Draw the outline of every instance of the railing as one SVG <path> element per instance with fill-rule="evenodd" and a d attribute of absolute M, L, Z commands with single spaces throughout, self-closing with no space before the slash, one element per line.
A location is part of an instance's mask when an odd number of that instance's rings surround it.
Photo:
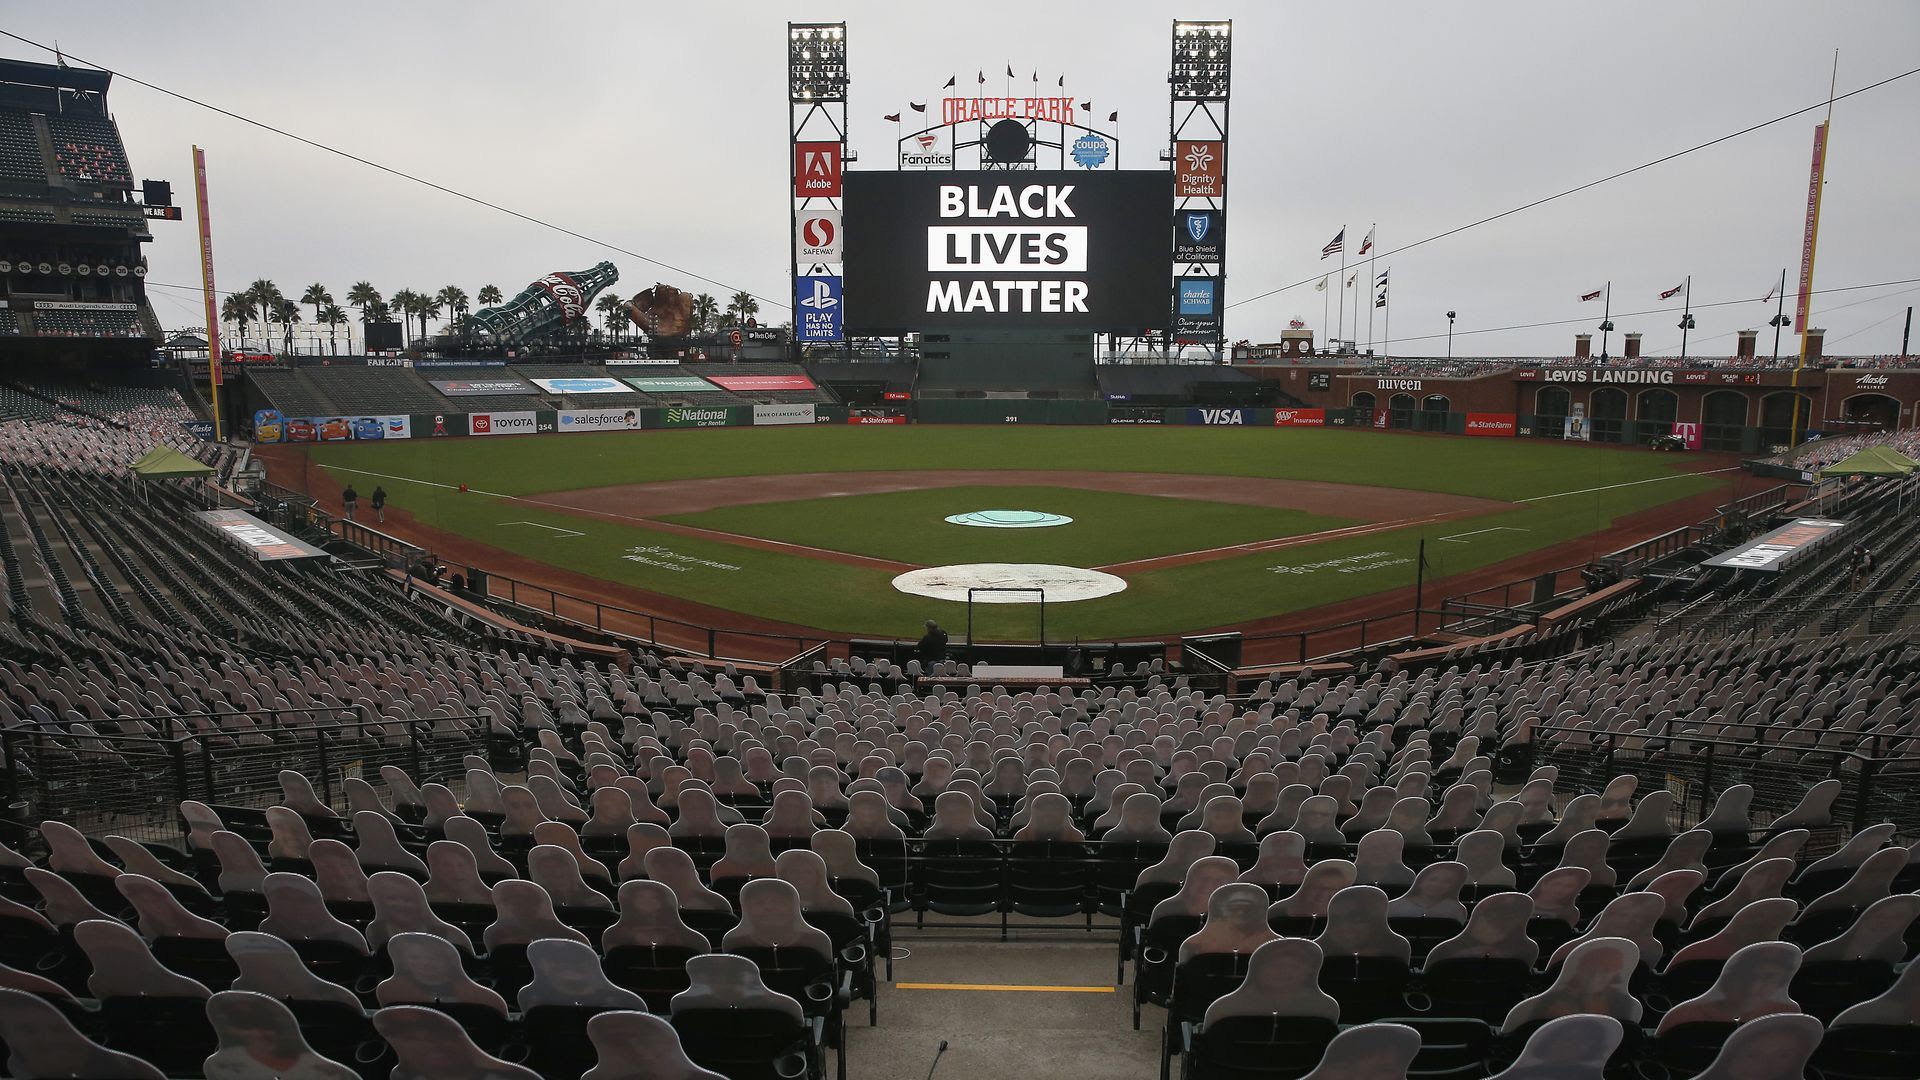
<path fill-rule="evenodd" d="M 719 660 L 758 663 L 775 662 L 829 641 L 820 637 L 768 633 L 708 626 L 614 605 L 483 571 L 486 598 L 560 622 L 677 652 Z"/>
<path fill-rule="evenodd" d="M 487 711 L 411 721 L 380 719 L 363 707 L 253 713 L 254 728 L 237 726 L 241 714 L 184 714 L 162 720 L 156 736 L 71 735 L 53 727 L 0 729 L 0 796 L 9 818 L 30 823 L 58 819 L 90 835 L 122 834 L 136 840 L 179 844 L 185 839 L 178 809 L 183 800 L 262 808 L 281 801 L 278 773 L 291 769 L 306 776 L 323 802 L 346 814 L 345 781 L 350 777 L 376 779 L 381 765 L 398 765 L 419 783 L 436 780 L 462 790 L 465 755 L 477 753 L 504 770 L 523 767 L 521 736 L 494 731 Z M 301 723 L 280 723 L 286 717 L 307 718 Z M 326 715 L 353 718 L 326 723 Z"/>
<path fill-rule="evenodd" d="M 1789 636 L 1810 632 L 1832 635 L 1852 627 L 1863 615 L 1867 617 L 1864 634 L 1883 633 L 1920 614 L 1920 603 L 1881 603 L 1883 599 L 1904 593 L 1905 587 L 1870 593 L 1856 594 L 1837 600 L 1808 601 L 1781 609 L 1763 610 L 1758 603 L 1750 603 L 1733 610 L 1691 614 L 1683 608 L 1659 622 L 1660 629 L 1677 633 L 1709 632 L 1720 636 L 1759 632 L 1763 625 L 1775 627 L 1774 633 Z"/>
<path fill-rule="evenodd" d="M 1755 791 L 1751 812 L 1760 826 L 1793 808 L 1814 784 L 1836 778 L 1844 785 L 1832 811 L 1835 823 L 1854 831 L 1879 822 L 1892 822 L 1908 840 L 1920 836 L 1920 759 L 1892 755 L 1893 745 L 1884 735 L 1862 736 L 1855 749 L 1845 750 L 1783 742 L 1787 729 L 1748 724 L 1724 724 L 1732 735 L 1709 736 L 1693 735 L 1649 736 L 1545 724 L 1537 727 L 1523 753 L 1527 771 L 1550 764 L 1558 767 L 1557 790 L 1599 791 L 1612 777 L 1631 773 L 1639 778 L 1642 792 L 1663 787 L 1676 793 L 1673 828 L 1688 829 L 1706 817 L 1721 792 L 1735 784 L 1751 784 Z"/>

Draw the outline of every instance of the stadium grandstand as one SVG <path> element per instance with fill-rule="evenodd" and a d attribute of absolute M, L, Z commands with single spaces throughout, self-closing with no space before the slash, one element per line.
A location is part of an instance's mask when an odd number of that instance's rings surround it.
<path fill-rule="evenodd" d="M 297 301 L 265 278 L 226 295 L 225 326 L 161 328 L 145 296 L 147 221 L 170 217 L 167 185 L 136 181 L 101 69 L 0 60 L 0 997 L 0 1074 L 22 1077 L 577 1080 L 988 1080 L 1915 1080 L 1920 1071 L 1920 367 L 1905 355 L 1827 356 L 1822 329 L 1778 362 L 1744 329 L 1729 356 L 1605 355 L 1582 333 L 1567 356 L 1375 356 L 1293 325 L 1282 342 L 1226 344 L 1224 242 L 1228 23 L 1175 23 L 1171 100 L 1221 126 L 1126 176 L 1156 201 L 1099 201 L 1119 169 L 1118 126 L 1072 98 L 948 99 L 1051 113 L 906 134 L 848 174 L 844 24 L 788 24 L 790 105 L 798 116 L 837 106 L 836 143 L 792 139 L 792 320 L 661 283 L 628 296 L 597 241 L 567 231 L 583 269 L 431 296 L 355 287 L 355 321 L 316 283 Z M 911 320 L 867 315 L 939 255 L 982 274 L 1071 197 L 1061 260 L 1087 263 L 1045 320 L 1002 320 L 911 284 Z M 859 227 L 861 183 L 897 184 L 897 212 L 947 172 L 1006 198 L 942 192 L 929 226 L 899 225 L 891 279 Z M 1145 262 L 1144 305 L 1070 326 L 1108 293 L 1129 260 Z M 1040 282 L 1006 278 L 980 304 L 1050 296 Z M 302 306 L 348 343 L 293 337 Z M 631 251 L 643 270 L 721 284 Z"/>

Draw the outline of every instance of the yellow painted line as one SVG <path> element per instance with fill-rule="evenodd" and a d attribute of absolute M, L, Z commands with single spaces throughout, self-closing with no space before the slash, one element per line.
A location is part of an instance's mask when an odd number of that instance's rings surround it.
<path fill-rule="evenodd" d="M 1046 985 L 933 983 L 903 983 L 893 984 L 896 989 L 914 990 L 1031 992 L 1084 993 L 1115 993 L 1115 988 L 1110 986 Z"/>

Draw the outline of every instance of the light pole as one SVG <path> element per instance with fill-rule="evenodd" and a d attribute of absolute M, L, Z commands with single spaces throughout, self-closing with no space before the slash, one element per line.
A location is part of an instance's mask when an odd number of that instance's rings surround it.
<path fill-rule="evenodd" d="M 1450 309 L 1446 314 L 1449 322 L 1447 355 L 1447 359 L 1451 360 L 1453 348 L 1453 329 L 1456 312 Z"/>

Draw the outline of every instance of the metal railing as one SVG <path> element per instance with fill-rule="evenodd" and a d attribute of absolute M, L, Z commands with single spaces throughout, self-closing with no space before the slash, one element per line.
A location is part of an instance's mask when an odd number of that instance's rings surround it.
<path fill-rule="evenodd" d="M 1663 787 L 1676 793 L 1673 828 L 1688 829 L 1705 818 L 1722 791 L 1738 783 L 1753 786 L 1752 817 L 1760 827 L 1794 807 L 1812 786 L 1830 778 L 1843 784 L 1832 811 L 1835 824 L 1853 831 L 1881 822 L 1893 822 L 1902 837 L 1920 837 L 1920 759 L 1893 755 L 1893 743 L 1883 735 L 1862 736 L 1853 750 L 1783 742 L 1783 728 L 1738 723 L 1720 725 L 1729 735 L 1679 735 L 1648 737 L 1643 734 L 1599 731 L 1549 724 L 1538 725 L 1523 754 L 1528 770 L 1550 764 L 1560 769 L 1555 788 L 1564 791 L 1600 791 L 1615 775 L 1634 774 L 1642 792 Z"/>
<path fill-rule="evenodd" d="M 375 782 L 382 765 L 399 765 L 418 783 L 437 781 L 463 789 L 464 757 L 476 753 L 503 770 L 520 767 L 525 757 L 521 735 L 494 731 L 487 711 L 416 720 L 381 719 L 363 707 L 254 714 L 252 728 L 233 724 L 239 714 L 188 714 L 164 719 L 156 736 L 74 735 L 51 727 L 0 729 L 0 798 L 10 819 L 30 823 L 58 819 L 89 835 L 121 834 L 136 840 L 180 844 L 185 840 L 178 807 L 188 798 L 211 804 L 264 808 L 281 800 L 280 771 L 293 770 L 305 775 L 323 802 L 346 814 L 345 781 L 352 776 Z M 280 718 L 331 714 L 352 719 L 279 723 Z"/>
<path fill-rule="evenodd" d="M 822 637 L 770 633 L 710 626 L 610 604 L 482 570 L 485 598 L 489 601 L 530 612 L 550 620 L 680 653 L 720 660 L 753 663 L 777 663 L 830 640 Z"/>

